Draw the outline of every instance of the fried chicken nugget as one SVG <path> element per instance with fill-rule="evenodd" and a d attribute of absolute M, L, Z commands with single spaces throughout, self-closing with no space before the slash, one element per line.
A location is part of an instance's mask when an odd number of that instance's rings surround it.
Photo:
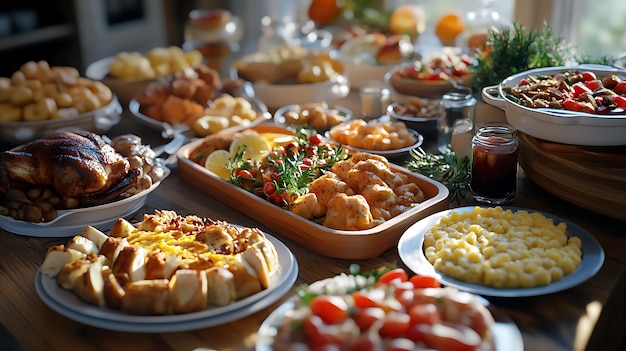
<path fill-rule="evenodd" d="M 193 123 L 198 118 L 202 116 L 204 112 L 203 106 L 197 103 L 174 96 L 170 94 L 163 104 L 163 120 L 169 123 L 175 124 L 188 123 Z"/>

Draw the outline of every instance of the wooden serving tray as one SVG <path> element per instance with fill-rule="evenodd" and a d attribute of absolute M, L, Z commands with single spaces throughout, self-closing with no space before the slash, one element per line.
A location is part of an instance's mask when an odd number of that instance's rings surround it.
<path fill-rule="evenodd" d="M 626 221 L 626 146 L 582 146 L 563 144 L 542 140 L 520 132 L 519 136 L 520 144 L 520 164 L 526 175 L 547 191 L 558 197 L 583 208 L 621 220 Z"/>
<path fill-rule="evenodd" d="M 388 249 L 397 245 L 399 239 L 406 229 L 419 220 L 429 215 L 449 208 L 448 189 L 440 183 L 391 163 L 392 171 L 408 174 L 409 178 L 420 187 L 426 196 L 427 200 L 406 212 L 395 217 L 376 227 L 366 230 L 355 231 L 335 230 L 318 224 L 276 206 L 240 188 L 225 181 L 188 158 L 191 152 L 202 143 L 202 138 L 184 146 L 177 152 L 179 173 L 182 179 L 206 194 L 217 199 L 226 205 L 242 212 L 262 223 L 275 232 L 291 239 L 325 256 L 349 260 L 359 260 L 377 257 Z M 284 129 L 285 134 L 291 133 Z"/>

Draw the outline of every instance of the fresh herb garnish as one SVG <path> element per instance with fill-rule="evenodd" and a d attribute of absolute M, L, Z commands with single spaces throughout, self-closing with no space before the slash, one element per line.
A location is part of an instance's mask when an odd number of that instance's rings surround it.
<path fill-rule="evenodd" d="M 441 183 L 449 189 L 449 199 L 458 203 L 464 198 L 468 190 L 471 176 L 470 163 L 470 158 L 467 156 L 458 156 L 453 151 L 449 151 L 442 154 L 433 154 L 425 152 L 421 147 L 409 151 L 411 159 L 406 164 L 406 168 L 414 172 L 424 175 Z"/>
<path fill-rule="evenodd" d="M 565 43 L 564 39 L 555 35 L 550 27 L 546 24 L 541 28 L 532 28 L 528 30 L 518 23 L 514 23 L 513 28 L 506 27 L 497 29 L 493 28 L 487 33 L 486 50 L 477 52 L 476 63 L 470 67 L 473 91 L 481 91 L 483 87 L 499 84 L 502 80 L 511 75 L 532 69 L 546 67 L 562 66 L 574 58 L 573 47 Z"/>

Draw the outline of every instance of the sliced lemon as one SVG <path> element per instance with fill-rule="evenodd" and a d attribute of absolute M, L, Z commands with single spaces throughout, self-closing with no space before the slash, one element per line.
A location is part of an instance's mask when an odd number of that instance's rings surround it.
<path fill-rule="evenodd" d="M 215 150 L 208 156 L 205 162 L 205 168 L 210 171 L 214 173 L 220 177 L 225 180 L 229 180 L 230 176 L 227 166 L 228 161 L 231 156 L 230 152 L 226 150 Z"/>
<path fill-rule="evenodd" d="M 254 134 L 247 134 L 236 138 L 231 142 L 230 149 L 230 154 L 234 155 L 237 151 L 237 150 L 245 148 L 243 156 L 243 159 L 259 160 L 269 153 L 271 151 L 271 147 L 265 138 L 260 135 Z"/>

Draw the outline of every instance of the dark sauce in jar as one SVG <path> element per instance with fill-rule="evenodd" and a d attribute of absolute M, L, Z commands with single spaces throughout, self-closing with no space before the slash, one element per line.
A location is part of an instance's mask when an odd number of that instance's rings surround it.
<path fill-rule="evenodd" d="M 516 194 L 517 179 L 518 155 L 519 151 L 515 127 L 506 123 L 488 123 L 482 125 L 477 131 L 472 140 L 472 164 L 470 188 L 475 199 L 480 202 L 495 204 L 502 204 L 512 201 Z"/>

